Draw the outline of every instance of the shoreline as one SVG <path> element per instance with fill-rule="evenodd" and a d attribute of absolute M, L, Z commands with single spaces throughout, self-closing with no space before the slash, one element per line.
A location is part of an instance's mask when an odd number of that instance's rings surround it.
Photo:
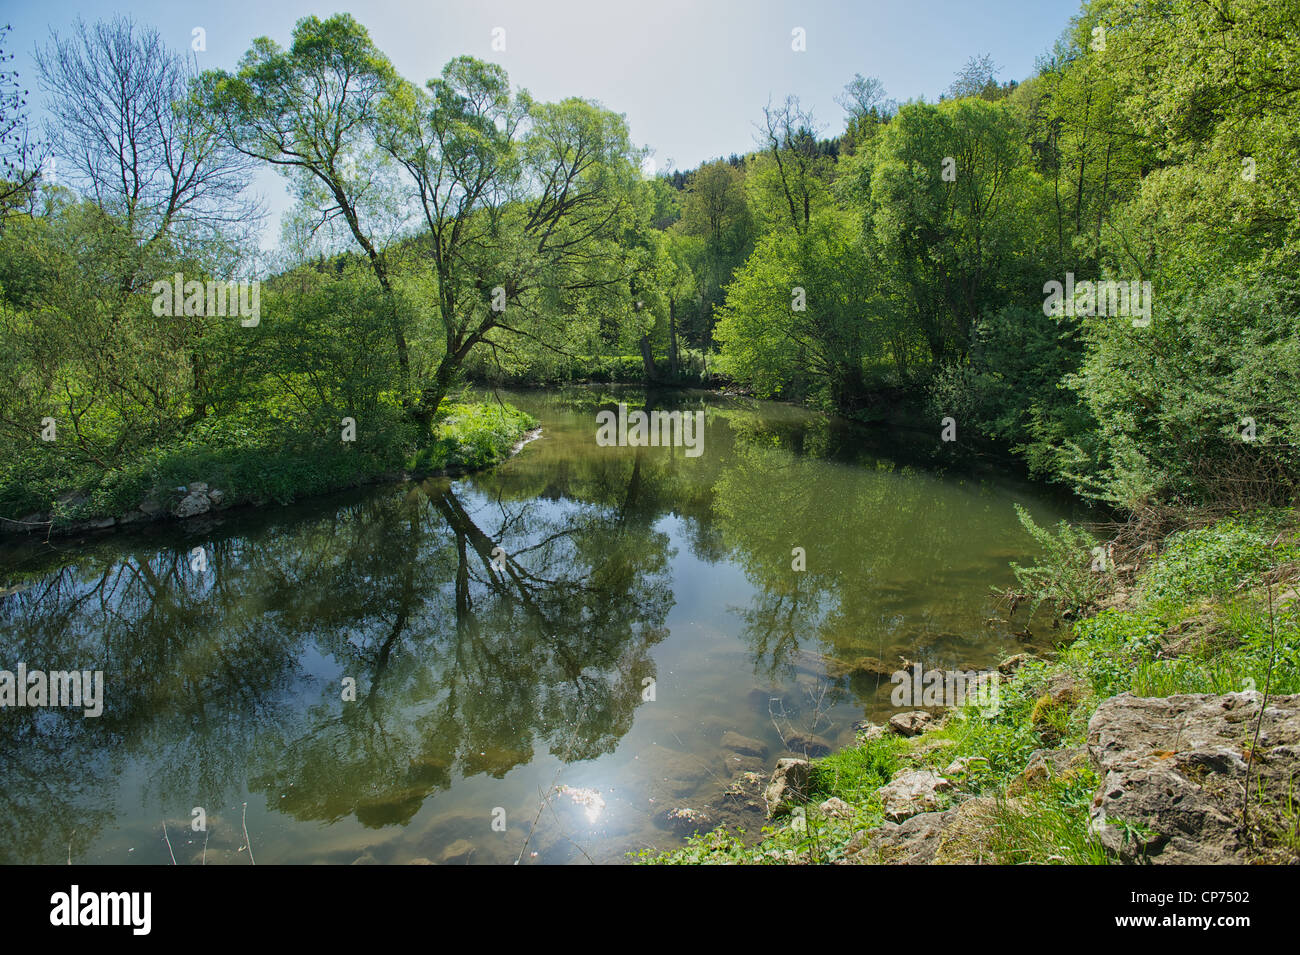
<path fill-rule="evenodd" d="M 517 434 L 507 451 L 499 458 L 474 466 L 454 464 L 432 469 L 418 468 L 377 471 L 367 477 L 339 483 L 285 501 L 245 498 L 227 502 L 223 491 L 199 480 L 177 488 L 182 495 L 172 507 L 164 507 L 151 497 L 141 502 L 135 510 L 117 517 L 102 517 L 60 522 L 52 519 L 33 521 L 0 517 L 0 547 L 7 540 L 19 540 L 35 536 L 49 539 L 89 533 L 100 535 L 147 526 L 169 524 L 183 527 L 187 522 L 221 514 L 298 502 L 356 488 L 386 484 L 398 484 L 440 477 L 457 477 L 480 472 L 499 466 L 517 455 L 529 444 L 542 437 L 543 427 L 536 424 Z"/>
<path fill-rule="evenodd" d="M 792 751 L 781 755 L 753 792 L 767 819 L 759 839 L 720 827 L 691 835 L 684 847 L 640 855 L 649 864 L 1292 864 L 1300 861 L 1300 821 L 1291 792 L 1300 774 L 1300 670 L 1294 645 L 1300 630 L 1300 530 L 1290 510 L 1283 531 L 1266 544 L 1275 527 L 1227 522 L 1171 535 L 1159 560 L 1134 581 L 1118 579 L 1050 655 L 1016 654 L 998 664 L 1001 701 L 991 716 L 975 707 L 899 710 L 884 724 L 860 723 L 856 742 L 815 759 Z"/>

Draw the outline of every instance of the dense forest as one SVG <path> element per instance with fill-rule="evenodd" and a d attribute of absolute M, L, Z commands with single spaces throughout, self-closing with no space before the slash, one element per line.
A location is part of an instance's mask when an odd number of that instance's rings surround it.
<path fill-rule="evenodd" d="M 660 384 L 725 383 L 758 396 L 796 400 L 870 424 L 907 410 L 916 423 L 1021 455 L 1035 474 L 1135 513 L 1189 505 L 1219 508 L 1288 500 L 1300 470 L 1300 332 L 1296 325 L 1300 238 L 1299 34 L 1294 0 L 1248 0 L 1226 8 L 1182 0 L 1091 1 L 1023 81 L 1000 82 L 988 57 L 973 56 L 938 103 L 890 101 L 878 80 L 858 75 L 843 89 L 844 129 L 821 128 L 795 98 L 755 105 L 757 137 L 747 153 L 647 177 L 623 116 L 581 98 L 539 103 L 492 63 L 460 56 L 424 86 L 401 76 L 350 15 L 300 20 L 288 48 L 255 39 L 234 72 L 196 72 L 149 27 L 121 18 L 51 35 L 36 57 L 50 121 L 44 131 L 28 127 L 28 92 L 6 73 L 0 102 L 5 177 L 0 204 L 0 509 L 10 519 L 111 515 L 148 494 L 215 468 L 240 497 L 279 498 L 424 461 L 492 458 L 503 412 L 458 402 L 466 381 L 634 380 Z M 284 174 L 298 201 L 272 254 L 258 247 L 259 210 L 244 191 L 252 170 L 268 164 Z"/>

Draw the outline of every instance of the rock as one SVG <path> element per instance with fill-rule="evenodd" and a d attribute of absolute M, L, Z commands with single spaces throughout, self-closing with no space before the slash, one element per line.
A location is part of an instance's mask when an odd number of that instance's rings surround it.
<path fill-rule="evenodd" d="M 115 518 L 111 517 L 104 517 L 96 519 L 88 520 L 85 524 L 86 528 L 93 530 L 107 529 L 113 527 L 117 522 Z"/>
<path fill-rule="evenodd" d="M 225 495 L 223 491 L 216 489 L 211 489 L 207 495 L 213 507 L 220 507 L 224 503 Z"/>
<path fill-rule="evenodd" d="M 925 711 L 918 710 L 894 715 L 889 719 L 888 724 L 889 729 L 896 734 L 909 737 L 919 735 L 934 718 Z"/>
<path fill-rule="evenodd" d="M 1087 749 L 1103 780 L 1091 806 L 1089 828 L 1107 848 L 1124 860 L 1164 864 L 1236 864 L 1252 861 L 1254 847 L 1242 822 L 1242 795 L 1255 727 L 1263 701 L 1261 693 L 1253 691 L 1222 695 L 1184 694 L 1163 698 L 1140 698 L 1127 693 L 1102 701 L 1089 722 Z M 1294 779 L 1300 772 L 1300 696 L 1271 696 L 1264 710 L 1250 777 L 1251 828 L 1266 830 L 1279 823 L 1294 793 Z"/>
<path fill-rule="evenodd" d="M 200 515 L 208 512 L 211 505 L 206 493 L 190 492 L 176 505 L 175 514 L 178 518 L 187 518 Z"/>
<path fill-rule="evenodd" d="M 1033 751 L 1025 768 L 1008 786 L 1007 791 L 1008 795 L 1016 796 L 1045 785 L 1049 780 L 1066 775 L 1083 767 L 1088 762 L 1088 752 L 1086 746 L 1079 746 L 1056 750 L 1041 749 Z"/>
<path fill-rule="evenodd" d="M 858 742 L 862 744 L 869 743 L 884 737 L 887 733 L 885 727 L 880 725 L 864 721 L 859 721 L 855 726 Z"/>
<path fill-rule="evenodd" d="M 867 848 L 875 860 L 883 863 L 908 865 L 929 864 L 933 862 L 940 846 L 942 834 L 957 814 L 959 807 L 942 812 L 931 812 L 914 815 L 900 824 L 886 821 L 868 836 L 861 848 Z M 847 851 L 853 851 L 854 842 L 859 838 L 856 834 Z"/>
<path fill-rule="evenodd" d="M 749 772 L 759 773 L 765 776 L 766 764 L 765 760 L 757 757 L 745 756 L 735 753 L 729 753 L 724 759 L 724 766 L 727 773 L 733 776 L 740 773 Z"/>
<path fill-rule="evenodd" d="M 1071 674 L 1062 672 L 1054 674 L 1048 681 L 1046 693 L 1055 704 L 1071 707 L 1076 703 L 1086 697 L 1089 689 L 1087 685 Z"/>
<path fill-rule="evenodd" d="M 474 845 L 467 839 L 458 839 L 446 846 L 438 856 L 438 864 L 446 865 L 451 864 L 468 864 L 475 851 Z"/>
<path fill-rule="evenodd" d="M 148 517 L 155 517 L 161 514 L 164 510 L 163 506 L 156 501 L 151 499 L 147 499 L 139 505 L 139 510 Z"/>
<path fill-rule="evenodd" d="M 1205 613 L 1182 621 L 1177 626 L 1163 634 L 1160 639 L 1162 645 L 1157 658 L 1172 659 L 1194 650 L 1203 653 L 1222 647 L 1229 640 L 1229 633 L 1211 613 Z"/>
<path fill-rule="evenodd" d="M 744 736 L 733 731 L 728 731 L 723 734 L 721 741 L 722 748 L 745 756 L 757 757 L 761 759 L 766 758 L 768 751 L 767 745 L 758 740 Z"/>
<path fill-rule="evenodd" d="M 996 666 L 999 673 L 1005 676 L 1009 676 L 1016 672 L 1020 667 L 1032 659 L 1030 655 L 1026 653 L 1017 653 L 1001 662 Z"/>
<path fill-rule="evenodd" d="M 914 815 L 900 824 L 887 821 L 861 841 L 856 835 L 849 849 L 857 842 L 864 849 L 854 861 L 874 861 L 889 864 L 976 864 L 989 862 L 988 836 L 996 830 L 999 813 L 1019 811 L 1024 803 L 1020 800 L 1005 800 L 999 808 L 998 800 L 990 796 L 970 799 L 951 809 Z"/>
<path fill-rule="evenodd" d="M 793 753 L 801 754 L 809 758 L 819 758 L 830 754 L 833 749 L 830 743 L 821 737 L 810 733 L 794 733 L 786 737 L 785 742 L 786 747 Z"/>
<path fill-rule="evenodd" d="M 806 800 L 807 789 L 811 776 L 812 764 L 806 760 L 795 758 L 783 758 L 778 760 L 764 795 L 768 817 L 773 818 L 789 811 L 796 803 Z"/>
<path fill-rule="evenodd" d="M 951 783 L 941 775 L 930 770 L 902 770 L 886 785 L 877 790 L 883 804 L 886 819 L 897 823 L 919 813 L 932 811 L 940 807 L 939 794 L 951 789 Z"/>
<path fill-rule="evenodd" d="M 946 777 L 963 776 L 975 769 L 987 768 L 989 762 L 987 758 L 975 756 L 968 756 L 955 759 L 943 770 L 942 775 Z"/>
<path fill-rule="evenodd" d="M 852 806 L 837 797 L 832 797 L 820 804 L 819 809 L 825 816 L 836 819 L 849 820 L 854 818 L 855 812 Z"/>
<path fill-rule="evenodd" d="M 757 808 L 765 811 L 764 793 L 766 776 L 762 773 L 751 771 L 744 771 L 736 775 L 721 796 L 720 802 L 752 809 Z"/>
<path fill-rule="evenodd" d="M 900 667 L 889 665 L 876 657 L 862 656 L 851 660 L 844 660 L 836 658 L 828 658 L 826 664 L 826 675 L 834 679 L 841 678 L 846 676 L 851 678 L 872 677 L 887 681 Z"/>
<path fill-rule="evenodd" d="M 698 757 L 659 745 L 650 745 L 637 754 L 636 760 L 647 779 L 646 787 L 651 799 L 658 803 L 672 802 L 693 797 L 699 787 L 711 777 L 712 768 Z"/>
<path fill-rule="evenodd" d="M 189 493 L 197 493 L 206 494 L 209 488 L 208 484 L 204 482 L 194 482 L 187 486 Z"/>
<path fill-rule="evenodd" d="M 655 815 L 655 822 L 663 828 L 668 829 L 679 837 L 686 837 L 698 832 L 708 832 L 712 827 L 711 818 L 707 812 L 686 807 L 674 807 L 660 812 Z"/>

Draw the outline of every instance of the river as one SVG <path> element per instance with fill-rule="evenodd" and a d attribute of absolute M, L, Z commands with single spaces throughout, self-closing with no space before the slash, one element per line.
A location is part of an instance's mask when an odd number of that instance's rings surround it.
<path fill-rule="evenodd" d="M 1007 562 L 1033 554 L 1012 506 L 1022 502 L 1040 522 L 1071 515 L 1061 499 L 973 460 L 935 434 L 900 436 L 854 428 L 794 407 L 692 392 L 656 399 L 657 407 L 704 412 L 705 430 L 697 457 L 681 447 L 598 447 L 595 412 L 614 407 L 608 389 L 502 394 L 540 419 L 543 434 L 500 468 L 478 474 L 359 489 L 278 508 L 236 509 L 188 522 L 89 537 L 6 543 L 0 557 L 0 669 L 103 671 L 103 715 L 67 708 L 0 708 L 0 863 L 359 863 L 622 862 L 630 852 L 676 847 L 694 819 L 760 827 L 753 786 L 781 755 L 852 743 L 855 720 L 888 718 L 891 670 L 918 661 L 928 668 L 982 669 L 1025 647 L 989 591 L 1013 581 Z"/>

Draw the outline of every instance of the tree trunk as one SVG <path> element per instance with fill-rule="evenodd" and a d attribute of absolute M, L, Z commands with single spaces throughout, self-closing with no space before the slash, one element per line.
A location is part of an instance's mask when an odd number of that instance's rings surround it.
<path fill-rule="evenodd" d="M 672 378 L 676 381 L 679 375 L 679 361 L 675 314 L 675 299 L 670 297 L 669 305 L 670 339 L 670 348 L 669 359 Z"/>
<path fill-rule="evenodd" d="M 642 335 L 640 342 L 640 347 L 643 364 L 644 381 L 649 382 L 655 380 L 655 372 L 654 363 L 651 345 L 647 335 Z"/>

